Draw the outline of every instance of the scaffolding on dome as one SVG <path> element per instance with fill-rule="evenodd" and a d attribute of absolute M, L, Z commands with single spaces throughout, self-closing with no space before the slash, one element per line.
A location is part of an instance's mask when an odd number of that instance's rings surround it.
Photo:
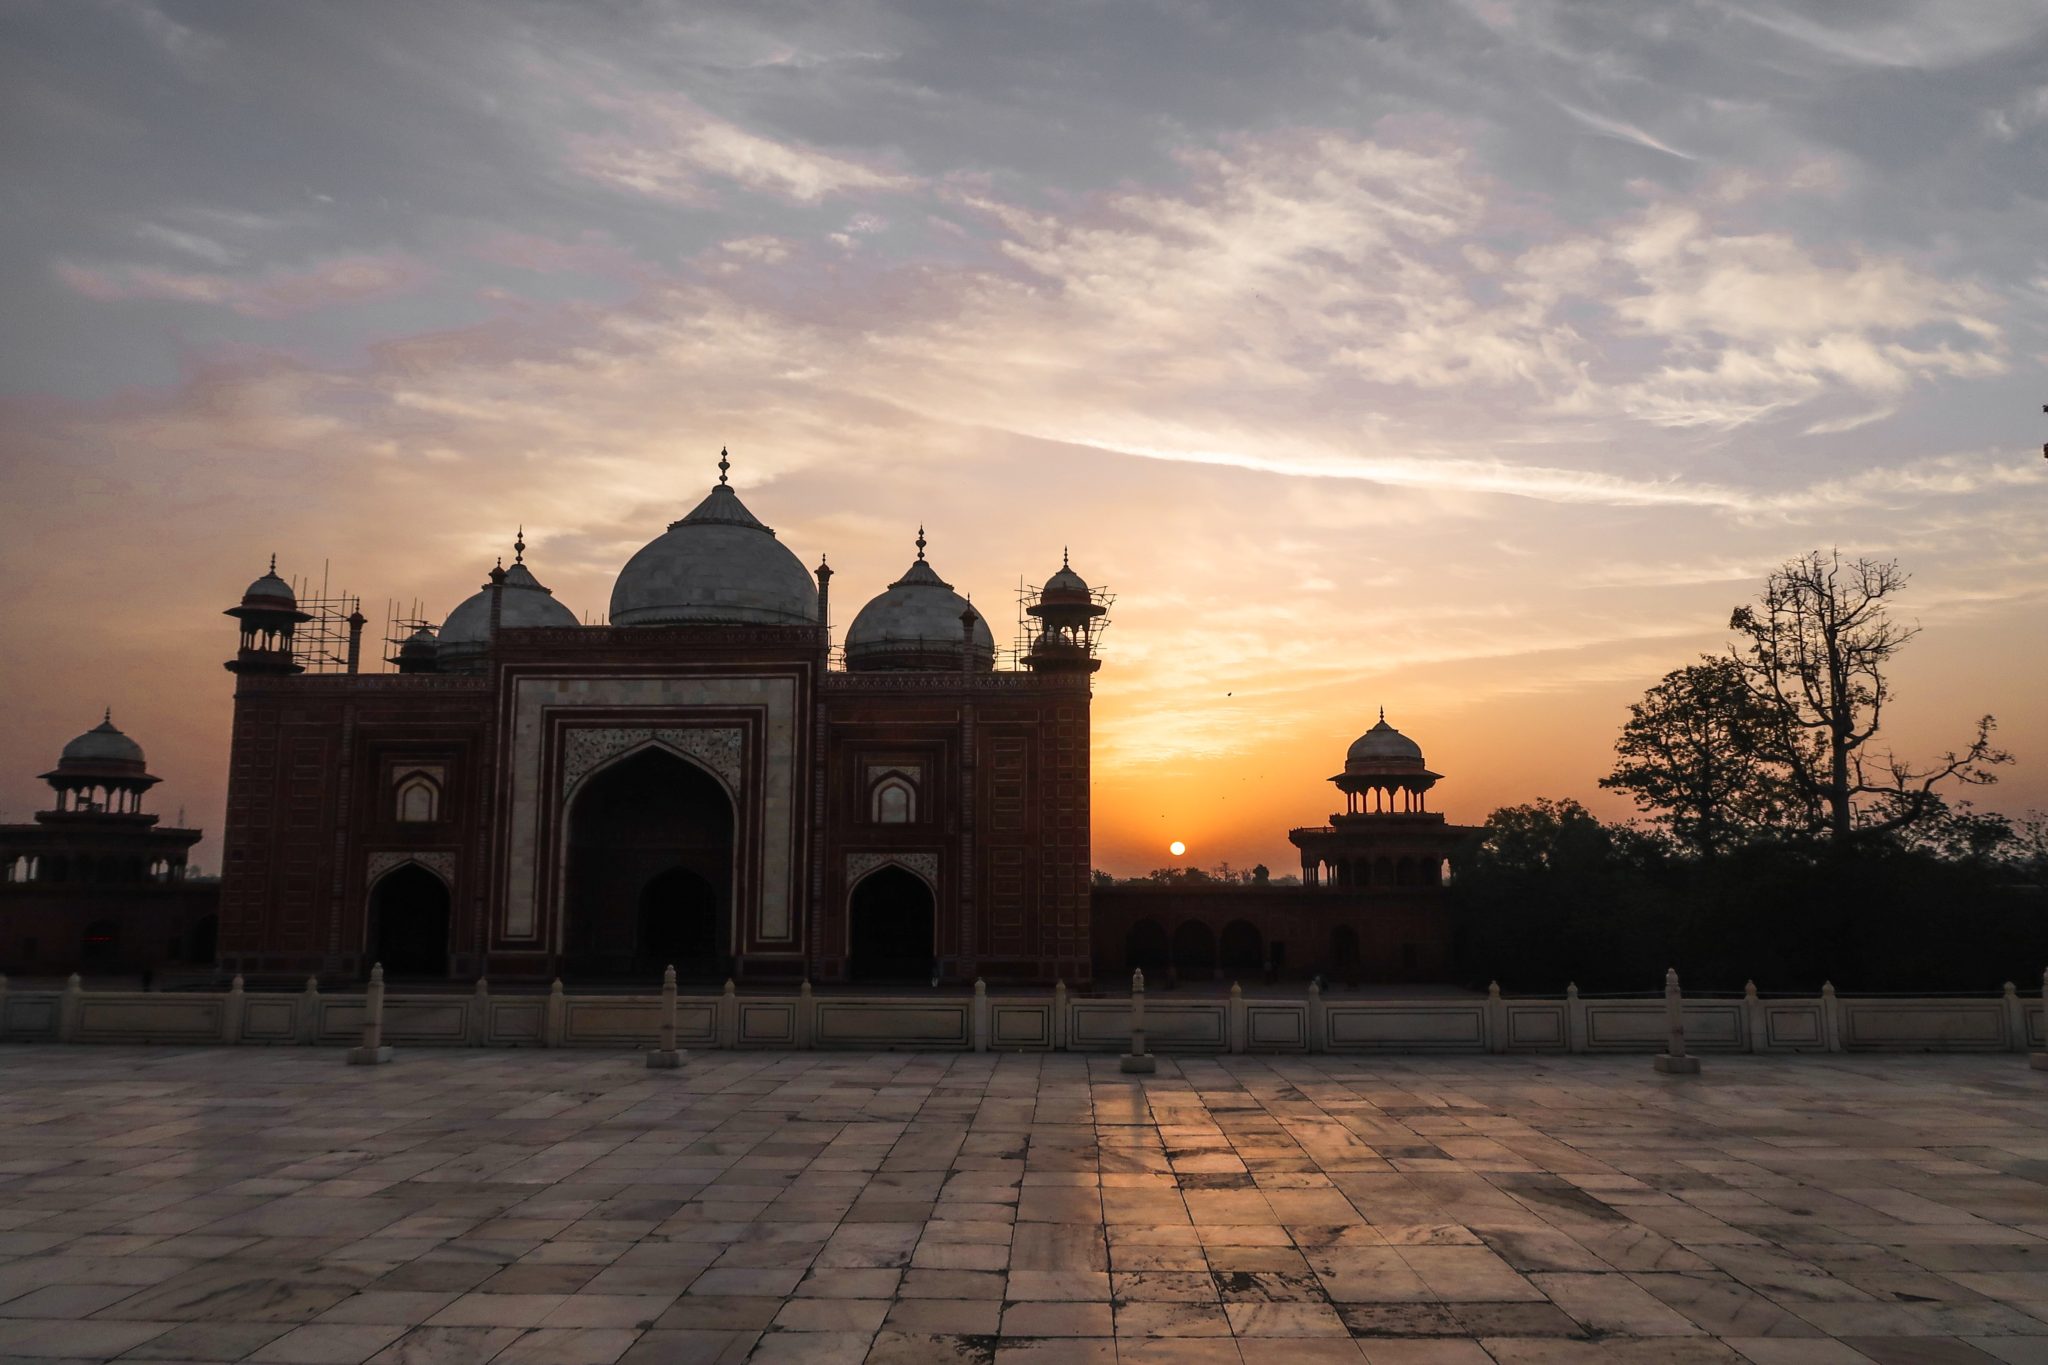
<path fill-rule="evenodd" d="M 1013 645 L 1003 653 L 1010 657 L 1012 667 L 1020 667 L 1046 628 L 1042 621 L 1029 615 L 1029 609 L 1040 601 L 1044 589 L 1027 584 L 1020 576 L 1017 592 L 1017 614 Z M 1110 609 L 1116 599 L 1114 593 L 1103 587 L 1089 589 L 1089 599 L 1100 611 L 1087 624 L 1085 641 L 1089 655 L 1098 653 L 1102 637 L 1111 622 Z"/>
<path fill-rule="evenodd" d="M 420 599 L 414 597 L 403 609 L 397 600 L 388 598 L 383 638 L 386 648 L 377 671 L 390 672 L 397 670 L 400 651 L 409 639 L 421 629 L 436 631 L 436 623 L 424 614 L 424 605 Z"/>
<path fill-rule="evenodd" d="M 329 562 L 323 561 L 323 577 L 316 592 L 309 578 L 293 577 L 290 582 L 299 609 L 310 618 L 298 625 L 292 636 L 293 660 L 307 673 L 343 673 L 351 671 L 352 644 L 360 636 L 360 596 L 329 588 Z"/>

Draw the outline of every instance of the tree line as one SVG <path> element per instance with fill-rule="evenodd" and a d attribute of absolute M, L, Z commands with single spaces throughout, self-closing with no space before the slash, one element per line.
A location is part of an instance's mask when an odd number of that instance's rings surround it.
<path fill-rule="evenodd" d="M 1845 990 L 1989 989 L 2008 977 L 2035 988 L 2048 957 L 2048 824 L 1978 810 L 1966 794 L 1994 783 L 2013 757 L 1995 743 L 1996 718 L 1980 715 L 1957 748 L 1918 762 L 1883 746 L 1892 661 L 1919 630 L 1892 617 L 1892 602 L 1910 581 L 1897 563 L 1814 551 L 1771 572 L 1758 600 L 1733 610 L 1730 648 L 1668 673 L 1629 708 L 1603 788 L 1627 793 L 1641 813 L 1628 824 L 1603 823 L 1574 800 L 1542 800 L 1493 812 L 1461 860 L 1453 891 L 1463 967 L 1510 989 L 1555 990 L 1574 979 L 1583 990 L 1641 989 L 1675 964 L 1690 986 L 1812 990 L 1825 978 Z"/>

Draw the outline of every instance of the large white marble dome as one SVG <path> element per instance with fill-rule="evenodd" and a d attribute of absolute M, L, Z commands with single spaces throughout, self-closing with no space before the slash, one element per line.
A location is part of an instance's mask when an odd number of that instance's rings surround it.
<path fill-rule="evenodd" d="M 722 478 L 696 508 L 635 554 L 618 574 L 610 601 L 610 622 L 619 626 L 703 623 L 778 625 L 814 625 L 818 614 L 817 590 L 812 575 L 772 531 L 752 515 Z"/>

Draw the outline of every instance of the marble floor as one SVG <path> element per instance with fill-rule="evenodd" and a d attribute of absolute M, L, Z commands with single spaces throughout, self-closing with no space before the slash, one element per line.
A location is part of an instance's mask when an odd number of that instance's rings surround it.
<path fill-rule="evenodd" d="M 698 1053 L 679 1071 L 649 1071 L 628 1054 L 405 1050 L 391 1067 L 348 1068 L 335 1050 L 0 1047 L 0 1359 L 606 1365 L 610 1362 L 1370 1362 L 1374 1365 L 1568 1362 L 2048 1362 L 2048 1078 L 2018 1057 L 1711 1058 L 1697 1080 L 1654 1075 L 1648 1058 L 1163 1058 L 1156 1077 L 1123 1078 L 1113 1057 Z"/>

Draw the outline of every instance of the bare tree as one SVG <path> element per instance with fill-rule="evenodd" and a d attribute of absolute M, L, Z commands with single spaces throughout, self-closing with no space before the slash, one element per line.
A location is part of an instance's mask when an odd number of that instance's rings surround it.
<path fill-rule="evenodd" d="M 1982 716 L 1971 744 L 1922 769 L 1867 747 L 1880 728 L 1884 707 L 1893 697 L 1886 673 L 1889 662 L 1919 631 L 1890 620 L 1887 601 L 1909 582 L 1896 561 L 1842 560 L 1838 551 L 1825 555 L 1816 550 L 1771 572 L 1760 604 L 1736 608 L 1730 626 L 1743 637 L 1734 651 L 1751 695 L 1778 717 L 1776 754 L 1794 787 L 1816 810 L 1818 830 L 1837 846 L 1906 829 L 1938 814 L 1946 807 L 1939 790 L 1943 784 L 1987 785 L 1997 781 L 1990 769 L 2012 759 L 1991 743 L 1994 717 Z"/>

